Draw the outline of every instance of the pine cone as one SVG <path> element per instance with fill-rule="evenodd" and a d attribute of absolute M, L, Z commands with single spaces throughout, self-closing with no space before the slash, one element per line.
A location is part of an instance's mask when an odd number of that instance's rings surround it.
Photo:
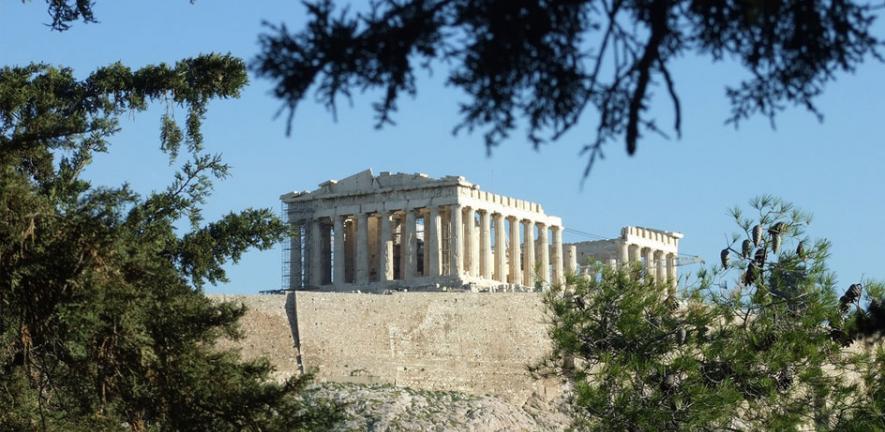
<path fill-rule="evenodd" d="M 751 285 L 756 282 L 757 274 L 757 266 L 755 261 L 751 261 L 748 266 L 746 271 L 744 275 L 744 285 Z"/>
<path fill-rule="evenodd" d="M 762 248 L 760 248 L 756 250 L 755 255 L 755 262 L 760 269 L 765 264 L 766 256 L 765 250 Z"/>
<path fill-rule="evenodd" d="M 787 228 L 786 224 L 782 222 L 778 222 L 771 226 L 768 231 L 770 235 L 775 236 L 781 235 L 785 233 Z"/>
<path fill-rule="evenodd" d="M 845 295 L 847 299 L 847 303 L 853 303 L 857 301 L 860 297 L 862 292 L 862 285 L 858 284 L 852 284 L 846 292 Z"/>
<path fill-rule="evenodd" d="M 772 236 L 772 249 L 774 253 L 778 253 L 780 248 L 781 242 L 781 235 L 779 234 L 775 234 L 777 235 Z"/>
<path fill-rule="evenodd" d="M 742 246 L 742 256 L 744 259 L 748 259 L 751 255 L 752 249 L 752 242 L 748 239 L 747 239 L 743 241 Z"/>
<path fill-rule="evenodd" d="M 761 243 L 762 238 L 763 228 L 761 225 L 756 225 L 753 229 L 752 233 L 753 241 L 754 245 L 757 246 Z"/>

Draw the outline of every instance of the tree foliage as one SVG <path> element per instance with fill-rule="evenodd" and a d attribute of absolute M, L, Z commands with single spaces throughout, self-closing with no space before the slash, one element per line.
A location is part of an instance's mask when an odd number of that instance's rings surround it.
<path fill-rule="evenodd" d="M 51 29 L 58 31 L 65 31 L 71 28 L 71 23 L 79 20 L 85 23 L 98 23 L 93 10 L 95 0 L 46 0 L 47 6 L 47 11 L 52 21 L 48 24 Z M 24 3 L 30 0 L 20 0 Z M 190 0 L 192 4 L 196 0 Z"/>
<path fill-rule="evenodd" d="M 305 1 L 309 19 L 304 28 L 292 33 L 285 24 L 270 25 L 260 39 L 262 49 L 253 66 L 258 75 L 276 82 L 274 92 L 289 112 L 289 126 L 297 106 L 313 87 L 319 100 L 334 112 L 337 99 L 365 90 L 380 90 L 382 97 L 374 105 L 378 128 L 390 122 L 401 94 L 416 94 L 415 70 L 440 63 L 448 68 L 447 84 L 468 96 L 459 106 L 462 118 L 454 131 L 482 129 L 489 151 L 524 124 L 529 141 L 535 146 L 559 139 L 591 111 L 596 120 L 595 136 L 588 139 L 582 151 L 588 154 L 587 171 L 602 153 L 603 143 L 622 138 L 632 156 L 642 133 L 665 133 L 648 111 L 656 90 L 670 98 L 675 116 L 673 131 L 681 133 L 681 108 L 672 67 L 674 60 L 687 55 L 736 60 L 746 69 L 748 78 L 725 89 L 733 110 L 728 120 L 735 124 L 757 113 L 772 118 L 789 105 L 800 105 L 821 116 L 813 101 L 840 71 L 851 71 L 871 56 L 878 58 L 879 39 L 871 32 L 877 6 L 858 1 L 842 0 L 715 1 L 695 0 L 595 1 L 483 0 L 427 0 L 373 1 L 367 11 L 351 13 L 348 7 L 336 11 L 333 0 Z"/>
<path fill-rule="evenodd" d="M 778 0 L 774 1 L 706 0 L 574 0 L 570 1 L 512 0 L 375 0 L 365 10 L 352 13 L 348 5 L 336 11 L 334 0 L 305 0 L 308 22 L 302 30 L 291 32 L 285 24 L 268 24 L 268 32 L 260 36 L 261 51 L 252 64 L 256 73 L 275 82 L 274 95 L 284 102 L 280 112 L 288 111 L 287 129 L 290 133 L 297 105 L 314 89 L 316 98 L 335 114 L 338 99 L 369 90 L 379 90 L 383 96 L 373 104 L 377 128 L 391 123 L 401 94 L 416 95 L 416 70 L 443 64 L 449 74 L 445 82 L 468 96 L 458 106 L 462 118 L 453 131 L 481 129 L 488 152 L 523 126 L 533 147 L 559 139 L 589 114 L 595 117 L 595 135 L 586 139 L 581 152 L 587 155 L 586 176 L 597 159 L 604 157 L 603 144 L 623 138 L 628 154 L 633 155 L 643 134 L 670 135 L 647 110 L 658 93 L 669 99 L 674 113 L 672 131 L 681 136 L 682 109 L 672 65 L 680 56 L 697 55 L 716 61 L 735 60 L 747 71 L 747 78 L 726 87 L 725 94 L 733 109 L 727 120 L 734 125 L 758 113 L 774 121 L 776 114 L 792 105 L 804 107 L 822 120 L 823 116 L 814 101 L 840 72 L 850 72 L 870 57 L 882 60 L 877 50 L 883 41 L 871 32 L 880 4 L 857 0 Z M 53 30 L 66 31 L 74 21 L 96 22 L 92 0 L 46 0 Z"/>
<path fill-rule="evenodd" d="M 537 371 L 563 373 L 573 385 L 572 405 L 576 412 L 578 430 L 799 430 L 811 426 L 821 430 L 880 430 L 885 428 L 885 343 L 869 340 L 857 324 L 869 318 L 869 311 L 860 306 L 885 299 L 885 286 L 869 281 L 858 294 L 837 295 L 834 277 L 827 269 L 828 243 L 822 240 L 810 244 L 804 233 L 809 220 L 806 215 L 778 199 L 763 197 L 752 201 L 754 213 L 751 219 L 735 208 L 734 216 L 742 230 L 726 249 L 725 265 L 701 272 L 698 285 L 675 292 L 637 267 L 600 268 L 598 277 L 572 279 L 570 288 L 551 291 L 546 300 L 551 310 L 554 353 Z M 750 241 L 749 254 L 740 240 Z"/>
<path fill-rule="evenodd" d="M 228 55 L 204 55 L 169 65 L 163 64 L 132 70 L 118 63 L 98 69 L 80 81 L 71 70 L 41 64 L 0 68 L 0 344 L 0 430 L 50 430 L 81 431 L 130 429 L 135 431 L 242 430 L 295 430 L 316 428 L 335 416 L 327 407 L 308 408 L 296 398 L 301 379 L 279 384 L 269 382 L 270 367 L 266 361 L 241 362 L 236 353 L 217 350 L 213 342 L 220 337 L 237 337 L 237 319 L 244 314 L 244 306 L 210 301 L 199 288 L 205 282 L 225 281 L 222 265 L 250 248 L 268 249 L 285 235 L 285 225 L 268 209 L 249 209 L 203 224 L 199 208 L 210 192 L 213 179 L 227 176 L 228 168 L 217 156 L 204 153 L 200 126 L 209 100 L 236 97 L 247 81 L 244 62 Z M 141 197 L 128 187 L 94 187 L 80 176 L 97 152 L 106 152 L 122 113 L 144 111 L 153 100 L 167 104 L 161 127 L 161 147 L 175 162 L 182 147 L 188 158 L 168 187 Z M 186 114 L 182 125 L 174 120 L 174 113 L 183 107 Z"/>

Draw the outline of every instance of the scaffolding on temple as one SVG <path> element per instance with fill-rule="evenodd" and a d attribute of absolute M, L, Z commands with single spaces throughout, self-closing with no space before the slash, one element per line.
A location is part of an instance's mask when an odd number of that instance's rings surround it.
<path fill-rule="evenodd" d="M 298 289 L 303 287 L 308 279 L 308 267 L 304 261 L 308 255 L 309 241 L 300 241 L 301 238 L 306 238 L 308 234 L 303 226 L 293 224 L 289 219 L 287 204 L 283 203 L 281 211 L 281 218 L 286 221 L 290 228 L 289 234 L 281 243 L 281 284 L 279 290 L 267 290 L 267 292 L 288 291 Z M 293 244 L 297 244 L 300 250 L 293 250 Z M 292 225 L 297 227 L 297 232 L 291 230 Z"/>
<path fill-rule="evenodd" d="M 282 273 L 280 290 L 286 291 L 291 289 L 290 274 L 291 276 L 291 239 L 287 235 L 281 243 L 281 262 Z M 280 215 L 284 220 L 288 221 L 287 210 L 287 204 L 283 202 Z"/>

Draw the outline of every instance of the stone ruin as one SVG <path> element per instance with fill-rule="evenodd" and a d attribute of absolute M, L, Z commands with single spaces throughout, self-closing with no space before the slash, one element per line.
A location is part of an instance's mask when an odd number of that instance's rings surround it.
<path fill-rule="evenodd" d="M 383 172 L 376 176 L 368 169 L 343 179 L 326 181 L 313 191 L 291 192 L 281 196 L 285 213 L 293 231 L 284 265 L 284 288 L 341 291 L 359 291 L 468 289 L 475 291 L 532 291 L 563 283 L 566 274 L 586 274 L 593 260 L 615 265 L 630 261 L 641 261 L 654 277 L 675 281 L 679 233 L 636 227 L 625 227 L 617 239 L 563 245 L 563 221 L 558 217 L 545 214 L 540 204 L 488 192 L 456 175 L 434 179 L 426 175 Z"/>
<path fill-rule="evenodd" d="M 682 233 L 632 226 L 622 228 L 620 237 L 614 239 L 580 242 L 569 246 L 575 246 L 578 259 L 583 263 L 599 262 L 613 266 L 623 265 L 624 263 L 639 262 L 655 280 L 668 281 L 671 285 L 676 286 L 678 279 L 677 269 L 679 240 L 684 237 Z M 590 266 L 585 266 L 579 271 L 586 275 L 590 270 Z"/>

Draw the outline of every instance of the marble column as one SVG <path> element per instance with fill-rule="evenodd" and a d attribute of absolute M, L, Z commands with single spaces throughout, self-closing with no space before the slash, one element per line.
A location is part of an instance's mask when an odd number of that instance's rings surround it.
<path fill-rule="evenodd" d="M 641 263 L 642 260 L 641 255 L 641 247 L 637 245 L 631 245 L 628 245 L 629 251 L 629 257 L 628 261 L 632 263 Z"/>
<path fill-rule="evenodd" d="M 654 280 L 656 280 L 656 273 L 654 257 L 654 250 L 650 248 L 643 248 L 645 258 L 646 270 L 647 274 Z"/>
<path fill-rule="evenodd" d="M 335 287 L 342 288 L 346 282 L 345 277 L 346 261 L 344 224 L 346 216 L 337 215 L 333 217 L 333 249 L 332 253 L 333 263 L 333 272 L 332 281 Z"/>
<path fill-rule="evenodd" d="M 414 209 L 407 209 L 405 212 L 404 223 L 402 232 L 404 237 L 401 240 L 401 253 L 402 257 L 401 266 L 402 280 L 409 281 L 415 278 L 417 262 L 417 246 L 416 223 L 416 215 Z"/>
<path fill-rule="evenodd" d="M 420 275 L 424 277 L 428 276 L 429 270 L 429 262 L 430 262 L 428 249 L 429 245 L 428 241 L 429 235 L 429 209 L 421 209 L 419 215 L 422 220 L 422 228 L 423 232 L 421 251 L 422 254 L 421 259 L 421 267 L 422 269 Z M 418 249 L 416 246 L 416 252 Z"/>
<path fill-rule="evenodd" d="M 574 245 L 568 245 L 566 248 L 566 252 L 565 269 L 566 275 L 570 275 L 574 276 L 577 272 L 577 247 Z M 615 266 L 617 263 L 615 260 Z"/>
<path fill-rule="evenodd" d="M 427 276 L 440 276 L 441 272 L 441 257 L 440 253 L 441 243 L 441 231 L 439 207 L 431 205 L 429 213 L 429 221 L 426 222 L 425 243 L 427 249 L 424 253 L 429 255 L 429 269 L 427 269 Z"/>
<path fill-rule="evenodd" d="M 369 223 L 368 214 L 364 212 L 358 214 L 356 228 L 356 232 L 355 257 L 356 261 L 355 266 L 355 283 L 364 285 L 369 283 Z"/>
<path fill-rule="evenodd" d="M 480 227 L 477 221 L 477 216 L 470 220 L 470 222 L 472 229 L 471 252 L 473 259 L 473 267 L 472 276 L 477 277 L 481 277 L 481 259 L 482 261 L 480 243 Z M 476 209 L 475 212 L 478 214 L 480 210 Z"/>
<path fill-rule="evenodd" d="M 677 262 L 676 255 L 672 253 L 668 253 L 666 258 L 667 260 L 667 273 L 669 281 L 672 287 L 677 287 L 678 281 L 677 267 L 676 264 Z"/>
<path fill-rule="evenodd" d="M 510 223 L 509 266 L 509 282 L 513 284 L 522 285 L 521 255 L 519 234 L 520 224 L 518 218 L 510 216 L 508 219 Z"/>
<path fill-rule="evenodd" d="M 451 221 L 450 252 L 450 269 L 451 275 L 460 277 L 463 273 L 463 222 L 462 209 L 460 205 L 452 205 L 450 208 Z"/>
<path fill-rule="evenodd" d="M 563 275 L 563 256 L 562 233 L 562 227 L 558 226 L 551 227 L 553 238 L 553 285 L 562 285 L 565 281 Z"/>
<path fill-rule="evenodd" d="M 549 258 L 549 246 L 547 226 L 541 223 L 538 223 L 538 242 L 540 257 L 539 256 L 540 270 L 538 277 L 545 286 L 550 283 L 549 272 L 550 263 Z"/>
<path fill-rule="evenodd" d="M 404 278 L 406 265 L 406 256 L 405 251 L 406 247 L 405 242 L 405 214 L 401 211 L 392 213 L 391 217 L 393 237 L 394 251 L 391 256 L 394 257 L 394 261 L 398 260 L 398 263 L 394 262 L 394 279 L 399 280 L 403 280 Z M 396 246 L 399 245 L 399 255 L 396 254 Z"/>
<path fill-rule="evenodd" d="M 480 253 L 480 273 L 482 278 L 491 280 L 494 266 L 492 261 L 492 257 L 490 225 L 490 214 L 488 210 L 480 210 Z"/>
<path fill-rule="evenodd" d="M 623 265 L 627 264 L 629 261 L 629 246 L 626 242 L 622 242 L 620 246 L 620 264 Z"/>
<path fill-rule="evenodd" d="M 344 221 L 345 249 L 345 277 L 344 282 L 349 283 L 355 282 L 355 274 L 356 260 L 355 256 L 356 246 L 356 218 L 350 218 L 349 221 L 346 217 Z"/>
<path fill-rule="evenodd" d="M 291 224 L 290 252 L 289 273 L 289 289 L 293 289 L 302 288 L 303 284 L 302 259 L 302 237 L 301 230 L 302 224 Z"/>
<path fill-rule="evenodd" d="M 525 220 L 523 225 L 524 229 L 523 240 L 525 246 L 524 259 L 524 269 L 523 282 L 525 286 L 532 288 L 535 286 L 535 273 L 536 269 L 535 260 L 535 241 L 534 237 L 535 225 L 533 220 Z"/>
<path fill-rule="evenodd" d="M 379 281 L 384 282 L 393 280 L 394 275 L 393 262 L 394 257 L 393 252 L 393 244 L 391 226 L 391 216 L 385 211 L 379 212 L 380 235 L 379 248 L 380 246 L 379 257 L 379 267 L 378 271 L 379 277 Z"/>
<path fill-rule="evenodd" d="M 666 271 L 665 254 L 663 251 L 656 251 L 654 254 L 656 266 L 656 278 L 659 283 L 666 283 L 668 279 Z"/>
<path fill-rule="evenodd" d="M 506 278 L 505 261 L 506 263 L 505 240 L 505 234 L 504 219 L 503 215 L 499 213 L 494 213 L 495 227 L 495 241 L 494 264 L 494 279 L 503 283 L 507 282 Z"/>
<path fill-rule="evenodd" d="M 309 222 L 310 226 L 310 234 L 309 238 L 310 242 L 309 255 L 310 253 L 309 274 L 309 285 L 314 288 L 320 287 L 323 281 L 322 270 L 322 256 L 323 248 L 320 221 L 319 219 L 314 219 Z"/>
<path fill-rule="evenodd" d="M 479 261 L 477 244 L 478 236 L 476 235 L 475 218 L 475 209 L 472 207 L 466 207 L 464 220 L 466 245 L 465 246 L 465 267 L 469 275 L 475 277 L 479 275 Z"/>
<path fill-rule="evenodd" d="M 380 236 L 379 227 L 379 219 L 377 213 L 369 213 L 367 217 L 368 231 L 367 229 L 368 253 L 368 274 L 369 282 L 377 282 L 379 279 L 378 271 L 380 266 L 380 249 L 379 242 Z"/>

